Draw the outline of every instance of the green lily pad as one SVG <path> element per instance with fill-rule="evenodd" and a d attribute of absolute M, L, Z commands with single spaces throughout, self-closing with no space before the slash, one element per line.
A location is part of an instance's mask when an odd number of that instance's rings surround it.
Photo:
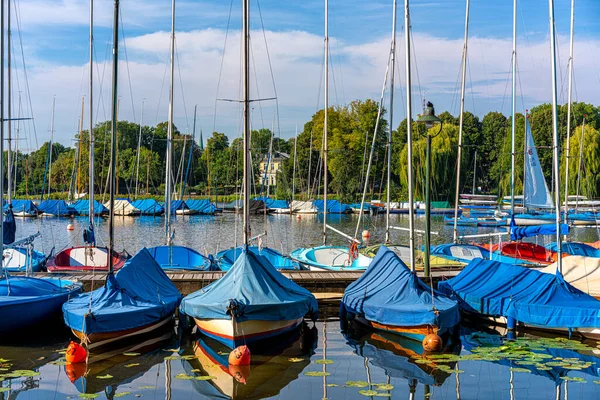
<path fill-rule="evenodd" d="M 347 381 L 345 385 L 345 386 L 349 387 L 353 387 L 362 388 L 369 386 L 369 383 L 364 381 Z"/>
<path fill-rule="evenodd" d="M 393 390 L 394 388 L 394 386 L 390 384 L 384 383 L 380 383 L 382 384 L 376 384 L 372 385 L 377 387 L 377 390 Z"/>
<path fill-rule="evenodd" d="M 204 381 L 216 379 L 216 378 L 217 377 L 208 375 L 209 376 L 197 376 L 194 378 L 195 380 Z"/>
<path fill-rule="evenodd" d="M 179 356 L 167 356 L 163 359 L 166 360 L 178 360 L 179 358 Z"/>
<path fill-rule="evenodd" d="M 7 392 L 11 389 L 7 387 L 0 387 L 0 393 Z"/>
<path fill-rule="evenodd" d="M 155 386 L 139 386 L 139 389 L 154 389 L 157 387 Z"/>
<path fill-rule="evenodd" d="M 584 379 L 580 377 L 572 377 L 565 376 L 559 378 L 566 381 L 568 381 L 580 383 L 587 383 L 587 380 Z"/>
<path fill-rule="evenodd" d="M 180 374 L 175 375 L 175 379 L 184 380 L 191 380 L 196 378 L 193 376 L 188 375 L 184 373 L 180 373 Z"/>
<path fill-rule="evenodd" d="M 338 384 L 332 383 L 330 383 L 325 386 L 329 387 L 338 387 Z"/>
<path fill-rule="evenodd" d="M 531 371 L 525 368 L 523 368 L 511 367 L 510 370 L 514 372 L 529 373 L 531 373 Z"/>
<path fill-rule="evenodd" d="M 378 393 L 372 396 L 377 397 L 391 397 L 391 394 L 390 393 L 378 392 L 376 392 Z"/>
<path fill-rule="evenodd" d="M 289 362 L 296 363 L 304 361 L 304 359 L 302 358 L 288 358 L 288 360 Z"/>
<path fill-rule="evenodd" d="M 105 374 L 107 375 L 100 376 L 96 376 L 97 379 L 108 379 L 113 378 L 113 376 L 109 374 Z"/>
<path fill-rule="evenodd" d="M 131 392 L 119 392 L 121 393 L 117 393 L 113 396 L 116 398 L 124 397 L 131 394 Z"/>
<path fill-rule="evenodd" d="M 125 368 L 130 368 L 141 365 L 138 363 L 132 363 L 130 364 L 125 365 Z"/>
<path fill-rule="evenodd" d="M 84 399 L 94 399 L 100 396 L 98 395 L 100 394 L 94 393 L 92 394 L 82 393 L 77 397 Z"/>
<path fill-rule="evenodd" d="M 364 396 L 374 396 L 378 394 L 378 392 L 374 390 L 360 390 L 358 393 Z"/>
<path fill-rule="evenodd" d="M 329 376 L 332 374 L 328 372 L 318 371 L 311 371 L 304 374 L 307 376 L 314 377 L 318 377 Z"/>
<path fill-rule="evenodd" d="M 122 354 L 125 356 L 138 356 L 142 353 L 130 352 L 126 352 Z"/>
<path fill-rule="evenodd" d="M 189 360 L 194 359 L 197 357 L 194 355 L 186 355 L 178 357 L 182 360 Z"/>
<path fill-rule="evenodd" d="M 333 364 L 334 362 L 333 360 L 327 359 L 320 359 L 315 361 L 316 364 Z"/>

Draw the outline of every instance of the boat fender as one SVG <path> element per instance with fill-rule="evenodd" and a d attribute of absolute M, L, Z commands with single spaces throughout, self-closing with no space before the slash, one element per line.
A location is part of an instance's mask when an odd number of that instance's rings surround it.
<path fill-rule="evenodd" d="M 443 346 L 443 342 L 441 338 L 441 337 L 434 333 L 429 333 L 431 334 L 426 335 L 422 343 L 424 350 L 433 352 L 441 350 Z"/>
<path fill-rule="evenodd" d="M 74 225 L 72 224 L 68 224 L 67 226 L 67 230 L 69 231 L 73 231 L 74 229 Z"/>
<path fill-rule="evenodd" d="M 369 230 L 363 230 L 362 234 L 362 238 L 365 239 L 369 239 L 371 235 Z"/>
<path fill-rule="evenodd" d="M 72 363 L 85 363 L 87 358 L 87 353 L 84 347 L 79 344 L 75 342 L 71 341 L 67 348 L 65 357 L 67 362 Z"/>
<path fill-rule="evenodd" d="M 233 366 L 237 366 L 250 365 L 251 359 L 251 355 L 250 351 L 246 345 L 241 345 L 243 346 L 239 346 L 230 352 L 228 359 L 229 364 Z"/>

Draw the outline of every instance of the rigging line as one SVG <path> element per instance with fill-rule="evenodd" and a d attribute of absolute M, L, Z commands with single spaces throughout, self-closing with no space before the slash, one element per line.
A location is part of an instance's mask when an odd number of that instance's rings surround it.
<path fill-rule="evenodd" d="M 472 107 L 472 113 L 476 115 L 477 115 L 477 112 L 475 100 L 475 96 L 473 88 L 473 83 L 470 65 L 469 59 L 469 55 L 467 55 L 467 67 L 469 75 L 469 84 L 470 82 L 469 88 L 471 93 Z"/>
<path fill-rule="evenodd" d="M 344 89 L 342 69 L 341 54 L 339 48 L 339 41 L 335 39 L 335 46 L 337 54 L 338 62 L 338 67 L 340 79 L 340 85 L 341 87 L 343 104 L 346 104 L 345 91 Z M 334 31 L 338 30 L 335 22 L 336 20 L 336 14 L 335 7 L 332 1 L 329 5 L 330 17 L 329 19 Z M 333 63 L 333 58 L 332 61 Z M 333 72 L 333 67 L 332 70 Z"/>
<path fill-rule="evenodd" d="M 163 75 L 160 92 L 159 93 L 157 107 L 155 117 L 155 125 L 158 125 L 158 120 L 161 107 L 161 103 L 162 97 L 164 90 L 165 82 L 169 66 L 170 61 L 168 61 L 165 64 L 165 69 Z M 170 60 L 170 51 L 171 46 L 170 41 L 171 43 L 170 36 L 167 38 L 169 39 L 168 58 Z M 154 140 L 154 138 L 153 138 L 151 143 L 153 144 Z"/>
<path fill-rule="evenodd" d="M 511 57 L 511 60 L 510 65 L 508 69 L 505 87 L 501 105 L 500 110 L 501 113 L 503 113 L 504 103 L 506 99 L 508 86 L 512 78 L 512 58 L 514 57 L 514 53 Z"/>
<path fill-rule="evenodd" d="M 217 131 L 216 130 L 217 108 L 219 94 L 222 75 L 223 71 L 224 61 L 225 57 L 230 25 L 233 4 L 233 0 L 231 0 L 230 5 L 226 28 L 222 54 L 219 71 L 216 90 L 215 103 L 213 115 L 213 132 Z"/>
<path fill-rule="evenodd" d="M 255 89 L 257 93 L 257 98 L 261 99 L 260 98 L 260 92 L 258 82 L 257 70 L 255 60 L 256 62 L 256 58 L 254 52 L 253 41 L 249 37 L 250 47 L 250 56 L 252 63 L 252 71 L 255 82 Z M 261 122 L 261 129 L 265 127 L 264 117 L 262 104 L 259 100 L 258 105 L 260 114 Z M 250 142 L 252 138 L 252 134 L 250 134 Z"/>
<path fill-rule="evenodd" d="M 412 42 L 412 46 L 413 54 L 412 61 L 414 61 L 414 68 L 416 73 L 418 86 L 419 90 L 419 93 L 421 97 L 421 103 L 422 107 L 424 107 L 425 97 L 420 81 L 419 71 L 418 64 L 416 56 L 416 47 L 414 41 L 414 36 L 412 30 L 412 26 L 409 27 L 409 28 L 411 32 L 410 38 Z"/>
<path fill-rule="evenodd" d="M 177 39 L 175 39 L 175 54 L 177 62 L 177 66 L 179 77 L 181 94 L 182 96 L 182 101 L 184 112 L 186 123 L 186 128 L 189 136 L 189 130 L 190 126 L 189 121 L 187 110 L 187 104 L 185 98 L 184 86 L 183 85 L 181 70 L 181 64 L 179 59 L 179 55 L 177 51 Z"/>
<path fill-rule="evenodd" d="M 329 61 L 329 63 L 332 67 L 330 68 L 331 74 L 331 80 L 333 83 L 333 87 L 335 99 L 336 104 L 339 106 L 340 104 L 337 93 L 337 89 L 335 73 L 335 69 L 333 66 L 333 61 L 332 56 L 329 51 L 328 57 L 329 56 L 330 63 Z"/>
<path fill-rule="evenodd" d="M 98 123 L 100 112 L 100 107 L 102 107 L 103 117 L 106 121 L 106 108 L 104 103 L 103 90 L 104 81 L 109 49 L 111 48 L 107 42 L 103 64 L 102 73 L 100 73 L 100 66 L 96 61 L 96 75 L 98 79 L 99 88 L 97 96 L 99 100 L 96 103 L 96 110 L 95 112 L 96 124 Z M 96 52 L 96 50 L 94 47 L 94 59 L 98 60 L 99 59 Z"/>
<path fill-rule="evenodd" d="M 127 71 L 128 84 L 129 88 L 131 104 L 133 117 L 133 122 L 136 123 L 136 117 L 133 92 L 131 81 L 131 77 L 128 58 L 126 43 L 126 35 L 124 30 L 123 19 L 123 15 L 122 7 L 119 11 L 120 12 L 121 32 L 121 38 L 122 40 L 125 59 L 125 63 Z"/>

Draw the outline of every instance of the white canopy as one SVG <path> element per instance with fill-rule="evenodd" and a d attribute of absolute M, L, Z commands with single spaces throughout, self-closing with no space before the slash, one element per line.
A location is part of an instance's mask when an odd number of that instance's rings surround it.
<path fill-rule="evenodd" d="M 600 258 L 581 256 L 568 256 L 563 258 L 562 263 L 563 275 L 564 279 L 576 288 L 594 297 L 600 297 Z M 546 273 L 555 274 L 557 270 L 557 262 L 541 270 Z"/>
<path fill-rule="evenodd" d="M 117 215 L 126 216 L 140 215 L 141 211 L 133 206 L 129 201 L 125 199 L 115 200 L 114 204 L 115 208 L 114 212 L 116 216 Z M 110 205 L 108 201 L 103 205 L 110 210 Z"/>

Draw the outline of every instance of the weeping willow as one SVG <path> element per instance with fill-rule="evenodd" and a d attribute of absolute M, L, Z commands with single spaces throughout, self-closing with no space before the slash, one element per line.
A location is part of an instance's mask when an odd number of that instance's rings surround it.
<path fill-rule="evenodd" d="M 600 133 L 590 125 L 586 125 L 583 134 L 583 150 L 582 157 L 580 157 L 580 150 L 582 134 L 582 130 L 580 126 L 573 130 L 570 140 L 569 175 L 568 190 L 570 195 L 577 194 L 578 169 L 581 168 L 579 194 L 592 198 L 597 197 L 600 190 Z M 563 147 L 561 161 L 561 175 L 564 180 L 566 164 L 566 139 Z"/>

